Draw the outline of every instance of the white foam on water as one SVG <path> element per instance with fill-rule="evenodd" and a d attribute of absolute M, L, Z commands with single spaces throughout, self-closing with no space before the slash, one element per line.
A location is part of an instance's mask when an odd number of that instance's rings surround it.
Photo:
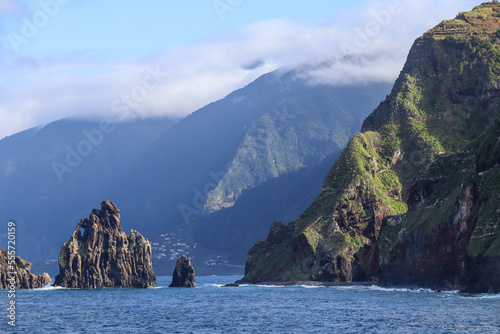
<path fill-rule="evenodd" d="M 424 293 L 437 293 L 437 291 L 431 289 L 423 288 L 388 288 L 375 285 L 371 285 L 373 286 L 358 286 L 338 287 L 340 288 L 348 290 L 349 289 L 361 289 L 373 291 L 394 292 L 401 292 Z M 451 290 L 447 291 L 442 291 L 442 293 L 454 294 L 459 293 L 459 290 Z"/>
<path fill-rule="evenodd" d="M 366 287 L 352 285 L 350 286 L 328 286 L 328 288 L 332 288 L 340 290 L 358 290 Z"/>
<path fill-rule="evenodd" d="M 442 291 L 442 293 L 447 294 L 457 294 L 461 291 L 459 290 L 449 290 L 447 291 Z"/>
<path fill-rule="evenodd" d="M 484 294 L 486 295 L 481 295 L 476 298 L 480 299 L 500 299 L 500 294 L 486 294 L 488 295 Z"/>
<path fill-rule="evenodd" d="M 282 288 L 287 286 L 283 285 L 262 285 L 258 284 L 256 285 L 243 285 L 246 286 L 256 287 L 263 288 Z"/>
<path fill-rule="evenodd" d="M 52 286 L 51 283 L 50 283 L 45 286 L 41 288 L 35 289 L 32 290 L 35 291 L 45 291 L 62 290 L 71 290 L 68 288 L 57 286 Z"/>

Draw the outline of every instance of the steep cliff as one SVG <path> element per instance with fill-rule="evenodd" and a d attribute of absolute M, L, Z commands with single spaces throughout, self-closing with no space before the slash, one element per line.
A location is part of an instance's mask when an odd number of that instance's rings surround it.
<path fill-rule="evenodd" d="M 500 292 L 500 120 L 497 119 L 492 127 L 465 149 L 454 154 L 438 156 L 410 190 L 409 213 L 399 216 L 389 217 L 385 220 L 387 227 L 372 252 L 372 262 L 378 262 L 380 266 L 380 282 L 386 285 L 417 285 L 425 287 L 459 289 L 469 292 Z"/>
<path fill-rule="evenodd" d="M 500 109 L 500 4 L 487 2 L 472 11 L 458 15 L 456 19 L 443 22 L 415 41 L 406 63 L 389 96 L 365 121 L 361 132 L 353 137 L 340 157 L 325 178 L 322 193 L 298 219 L 287 226 L 275 222 L 268 237 L 249 250 L 244 280 L 249 282 L 291 280 L 345 281 L 381 279 L 387 284 L 412 284 L 468 288 L 475 284 L 487 266 L 498 267 L 496 241 L 498 237 L 498 220 L 492 195 L 498 183 L 483 174 L 473 182 L 467 182 L 461 167 L 469 171 L 469 180 L 483 172 L 477 163 L 478 155 L 489 156 L 488 150 L 494 150 L 496 139 L 492 126 Z M 491 145 L 484 148 L 480 138 L 490 138 Z M 425 211 L 431 201 L 437 201 L 433 212 Z M 493 169 L 497 162 L 493 160 L 485 164 Z M 485 284 L 480 284 L 474 290 L 485 290 Z M 450 272 L 442 277 L 434 271 Z M 429 265 L 417 267 L 420 261 Z M 486 203 L 479 198 L 489 198 Z"/>
<path fill-rule="evenodd" d="M 0 249 L 0 289 L 33 289 L 40 288 L 50 283 L 51 279 L 47 273 L 40 275 L 35 275 L 31 273 L 31 263 L 22 259 L 17 256 L 9 255 L 7 251 Z M 9 274 L 14 273 L 16 274 Z"/>
<path fill-rule="evenodd" d="M 82 219 L 77 225 L 69 241 L 63 244 L 59 257 L 60 274 L 56 276 L 54 285 L 72 288 L 94 289 L 98 288 L 119 287 L 145 288 L 156 287 L 156 279 L 151 260 L 151 246 L 148 240 L 142 236 L 139 232 L 132 230 L 128 237 L 120 226 L 120 212 L 112 202 L 104 200 L 101 204 L 101 210 L 93 209 L 88 219 Z"/>

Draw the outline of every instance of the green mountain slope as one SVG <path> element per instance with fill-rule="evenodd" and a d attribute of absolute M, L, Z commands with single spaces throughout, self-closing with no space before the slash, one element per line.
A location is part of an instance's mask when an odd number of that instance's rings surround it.
<path fill-rule="evenodd" d="M 147 238 L 157 238 L 166 233 L 178 233 L 178 227 L 189 226 L 189 232 L 178 237 L 205 246 L 207 258 L 225 255 L 239 265 L 244 263 L 246 250 L 257 240 L 265 236 L 268 222 L 274 219 L 295 219 L 308 205 L 320 188 L 320 182 L 310 182 L 309 168 L 314 169 L 328 157 L 342 149 L 354 133 L 359 130 L 364 119 L 390 90 L 390 85 L 385 83 L 336 87 L 330 86 L 314 86 L 298 76 L 299 72 L 282 70 L 267 74 L 246 86 L 176 122 L 172 120 L 140 120 L 115 124 L 112 131 L 101 132 L 99 122 L 68 120 L 57 121 L 39 129 L 33 129 L 0 140 L 0 218 L 6 221 L 12 219 L 18 223 L 19 254 L 35 262 L 55 259 L 62 244 L 78 220 L 97 202 L 110 198 L 128 214 L 122 216 L 124 228 L 139 223 Z M 266 182 L 276 180 L 284 190 L 301 184 L 303 194 L 275 200 L 273 208 L 262 210 L 261 203 L 266 199 Z M 212 242 L 212 236 L 202 232 L 206 223 L 225 227 L 216 237 L 223 242 Z M 262 215 L 259 219 L 248 220 L 248 212 L 257 211 Z M 213 216 L 224 208 L 223 222 Z M 243 202 L 230 211 L 242 195 Z M 322 164 L 319 176 L 327 173 Z M 0 233 L 0 242 L 7 237 L 5 233 Z M 235 251 L 234 243 L 241 247 Z"/>
<path fill-rule="evenodd" d="M 223 256 L 232 263 L 245 264 L 247 250 L 257 241 L 267 236 L 270 221 L 277 219 L 288 222 L 292 221 L 300 215 L 316 197 L 321 188 L 321 183 L 332 164 L 337 160 L 341 152 L 339 151 L 326 158 L 319 164 L 313 167 L 306 167 L 294 172 L 287 173 L 263 183 L 254 188 L 243 191 L 241 195 L 233 206 L 213 213 L 201 216 L 185 227 L 199 244 L 199 246 Z"/>
<path fill-rule="evenodd" d="M 304 84 L 299 90 L 293 92 L 294 96 L 278 105 L 275 109 L 270 110 L 259 118 L 248 128 L 242 141 L 226 172 L 215 189 L 208 194 L 205 209 L 206 213 L 233 206 L 243 190 L 252 188 L 265 181 L 306 166 L 313 166 L 334 152 L 343 149 L 354 133 L 358 131 L 363 119 L 362 112 L 378 102 L 374 99 L 378 95 L 370 93 L 375 89 L 367 86 L 364 94 L 358 94 L 360 87 L 341 87 L 317 86 L 312 89 Z M 382 92 L 390 89 L 382 86 Z"/>
<path fill-rule="evenodd" d="M 193 113 L 172 127 L 145 153 L 143 161 L 124 177 L 117 180 L 112 199 L 129 212 L 126 221 L 143 221 L 143 231 L 151 240 L 165 233 L 174 233 L 189 244 L 199 246 L 189 256 L 196 256 L 195 264 L 221 257 L 233 264 L 241 265 L 245 263 L 247 249 L 267 234 L 269 220 L 282 219 L 288 222 L 300 215 L 321 189 L 321 180 L 354 133 L 359 130 L 364 119 L 390 91 L 391 85 L 386 83 L 341 86 L 313 85 L 301 78 L 302 68 L 289 71 L 277 71 L 264 75 L 247 86 L 232 93 L 222 100 L 213 103 Z M 154 260 L 156 267 L 171 268 L 169 256 Z M 290 192 L 290 196 L 276 196 L 276 190 Z M 327 166 L 321 163 L 333 156 Z M 320 172 L 312 176 L 312 170 Z"/>
<path fill-rule="evenodd" d="M 230 94 L 222 100 L 213 103 L 193 113 L 174 126 L 160 138 L 145 154 L 143 162 L 122 179 L 117 180 L 116 200 L 123 207 L 131 207 L 134 218 L 150 217 L 150 226 L 159 231 L 192 222 L 201 215 L 208 214 L 233 206 L 244 190 L 253 188 L 264 182 L 305 167 L 313 167 L 331 154 L 345 147 L 349 139 L 360 127 L 364 118 L 390 89 L 389 85 L 378 83 L 365 86 L 361 89 L 357 86 L 310 86 L 306 80 L 298 78 L 297 71 L 277 71 L 265 75 L 245 87 Z"/>
<path fill-rule="evenodd" d="M 410 191 L 409 205 L 411 209 L 408 213 L 400 216 L 389 217 L 384 221 L 387 226 L 376 246 L 371 252 L 371 259 L 366 263 L 380 266 L 380 281 L 387 285 L 415 285 L 439 288 L 461 289 L 470 292 L 499 291 L 500 283 L 500 124 L 498 117 L 493 126 L 464 149 L 454 154 L 448 154 L 437 157 L 424 174 L 420 176 Z"/>
<path fill-rule="evenodd" d="M 432 215 L 425 220 L 415 198 L 421 196 L 415 188 L 440 156 L 455 156 L 471 145 L 478 145 L 474 140 L 485 132 L 494 122 L 499 110 L 500 66 L 500 4 L 486 3 L 469 12 L 462 13 L 453 20 L 445 21 L 416 40 L 405 65 L 389 97 L 365 120 L 362 132 L 354 136 L 341 156 L 325 178 L 322 192 L 301 217 L 287 226 L 277 222 L 273 223 L 269 237 L 254 246 L 249 252 L 244 281 L 316 280 L 331 281 L 366 280 L 391 277 L 392 281 L 383 281 L 388 284 L 401 283 L 397 274 L 390 276 L 386 270 L 400 260 L 387 258 L 387 254 L 404 245 L 409 245 L 408 241 L 395 242 L 394 235 L 399 238 L 416 226 L 425 222 L 431 228 L 438 228 L 439 220 Z M 441 193 L 450 205 L 439 214 L 453 216 L 455 208 L 461 205 L 460 198 L 449 188 L 438 186 L 431 194 Z M 441 277 L 431 282 L 435 286 L 463 286 L 474 272 L 472 263 L 462 281 L 449 282 L 448 278 Z M 412 243 L 413 257 L 405 258 L 410 268 L 418 258 L 424 261 L 426 255 L 420 242 Z M 409 275 L 404 284 L 423 284 L 431 281 L 429 267 L 423 268 L 420 282 Z M 488 232 L 493 240 L 498 234 L 498 225 L 490 219 Z M 484 212 L 476 214 L 481 219 L 491 215 L 491 208 L 482 207 Z M 459 172 L 447 167 L 443 174 L 455 176 Z M 479 228 L 467 218 L 461 217 L 466 220 L 472 230 Z M 434 264 L 438 266 L 447 263 L 438 259 Z M 407 214 L 391 220 L 384 217 Z M 471 239 L 464 236 L 464 244 L 469 245 Z M 466 153 L 467 159 L 472 159 L 472 153 Z M 431 243 L 440 243 L 437 236 Z"/>

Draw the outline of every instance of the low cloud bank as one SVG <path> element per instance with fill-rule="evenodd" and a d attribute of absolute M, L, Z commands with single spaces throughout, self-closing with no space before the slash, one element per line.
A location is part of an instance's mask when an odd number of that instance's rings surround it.
<path fill-rule="evenodd" d="M 182 117 L 209 103 L 219 99 L 254 80 L 261 75 L 280 68 L 293 68 L 306 64 L 316 65 L 300 74 L 314 84 L 342 85 L 375 82 L 391 82 L 397 77 L 415 38 L 444 19 L 452 18 L 460 11 L 473 9 L 475 2 L 462 0 L 434 2 L 427 0 L 417 2 L 403 0 L 384 2 L 376 1 L 366 8 L 355 8 L 340 14 L 328 22 L 313 24 L 283 20 L 266 21 L 241 28 L 203 43 L 169 49 L 146 58 L 132 61 L 97 61 L 98 57 L 91 52 L 77 55 L 60 54 L 42 59 L 20 58 L 4 50 L 0 54 L 0 62 L 6 70 L 0 80 L 0 138 L 30 127 L 67 117 L 96 118 L 110 117 L 120 120 L 161 116 Z M 16 10 L 11 1 L 0 0 L 0 11 Z"/>

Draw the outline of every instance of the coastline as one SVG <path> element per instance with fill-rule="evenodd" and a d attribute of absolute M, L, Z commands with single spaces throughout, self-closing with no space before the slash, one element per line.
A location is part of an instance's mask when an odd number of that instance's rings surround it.
<path fill-rule="evenodd" d="M 336 282 L 314 281 L 270 281 L 254 283 L 239 280 L 234 283 L 239 285 L 262 286 L 306 286 L 329 287 L 352 287 L 359 286 L 370 287 L 375 286 L 383 289 L 392 290 L 390 289 L 399 290 L 409 290 L 414 291 L 418 290 L 423 291 L 430 291 L 438 293 L 443 292 L 452 292 L 465 293 L 462 289 L 456 288 L 440 288 L 442 289 L 431 288 L 414 285 L 398 285 L 388 286 L 380 285 L 378 281 L 350 282 Z"/>
<path fill-rule="evenodd" d="M 302 285 L 309 286 L 358 286 L 379 286 L 378 282 L 374 281 L 360 282 L 336 282 L 314 281 L 275 281 L 261 282 L 255 283 L 238 280 L 234 283 L 241 285 L 253 285 L 258 286 L 262 285 L 271 286 L 298 286 Z"/>

